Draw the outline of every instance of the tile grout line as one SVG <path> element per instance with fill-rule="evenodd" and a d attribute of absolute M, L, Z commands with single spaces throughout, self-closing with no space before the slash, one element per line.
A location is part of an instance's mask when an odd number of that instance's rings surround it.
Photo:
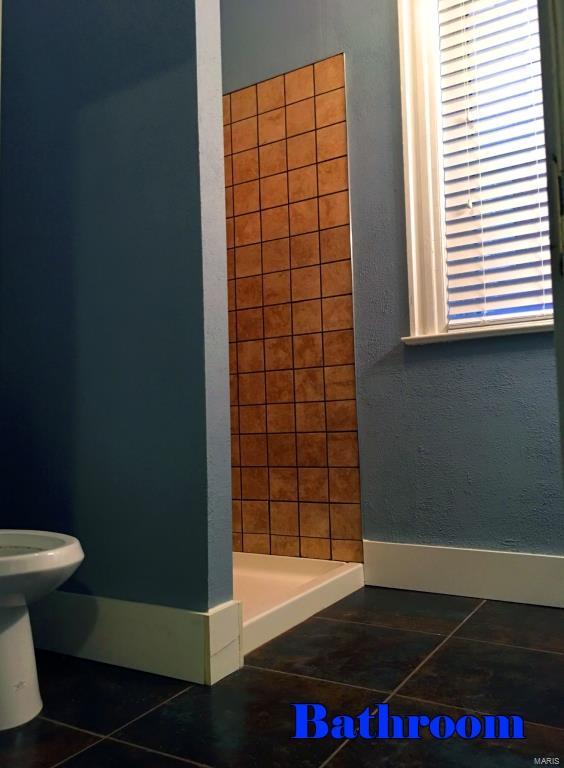
<path fill-rule="evenodd" d="M 281 675 L 300 678 L 317 682 L 325 683 L 331 685 L 343 686 L 357 690 L 386 695 L 388 692 L 377 689 L 334 680 L 307 675 L 295 672 L 289 672 L 284 670 L 280 670 L 268 667 L 263 667 L 247 663 L 244 664 L 245 667 L 259 671 L 264 671 Z"/>
<path fill-rule="evenodd" d="M 199 768 L 213 768 L 213 766 L 189 758 L 185 758 L 171 753 L 164 752 L 128 741 L 110 736 L 106 738 L 115 743 L 125 745 L 142 751 L 176 760 L 181 763 L 185 763 L 194 766 L 199 766 Z"/>
<path fill-rule="evenodd" d="M 529 651 L 539 653 L 545 653 L 560 656 L 564 656 L 564 652 L 553 650 L 512 644 L 474 638 L 462 635 L 457 635 L 455 639 L 459 639 L 489 645 L 491 645 L 503 648 L 514 648 L 520 650 Z"/>
<path fill-rule="evenodd" d="M 366 622 L 333 618 L 334 617 L 317 616 L 313 615 L 310 619 L 332 622 L 340 624 L 351 624 L 355 626 L 362 626 L 386 629 L 389 630 L 407 632 L 421 634 L 429 636 L 442 637 L 446 636 L 444 632 L 433 632 L 422 630 L 410 629 L 383 624 L 377 624 Z"/>
<path fill-rule="evenodd" d="M 412 701 L 424 704 L 429 704 L 435 706 L 470 712 L 480 715 L 488 715 L 495 716 L 497 713 L 480 710 L 470 707 L 463 707 L 458 705 L 410 696 L 398 694 L 399 699 Z M 564 727 L 555 726 L 545 723 L 530 721 L 523 718 L 524 724 L 542 728 L 549 728 L 564 734 Z"/>
<path fill-rule="evenodd" d="M 104 735 L 89 731 L 76 726 L 71 725 L 45 717 L 41 717 L 43 720 L 81 732 L 98 737 L 98 739 L 77 752 L 52 765 L 48 768 L 57 768 L 66 764 L 72 759 L 107 740 L 111 739 L 114 734 L 134 723 L 141 718 L 173 700 L 193 687 L 193 684 L 190 685 L 156 705 L 145 711 L 141 714 L 110 732 L 109 734 Z"/>
<path fill-rule="evenodd" d="M 452 630 L 450 634 L 445 637 L 399 684 L 384 700 L 382 703 L 387 703 L 396 694 L 448 641 L 486 602 L 485 598 Z M 349 743 L 350 739 L 346 739 L 318 768 L 325 768 L 336 755 Z M 377 711 L 377 707 L 370 713 L 373 714 Z"/>

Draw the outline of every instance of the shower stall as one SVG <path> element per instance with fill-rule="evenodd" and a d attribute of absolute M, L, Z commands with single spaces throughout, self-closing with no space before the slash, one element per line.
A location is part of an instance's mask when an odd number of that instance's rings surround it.
<path fill-rule="evenodd" d="M 363 585 L 359 468 L 356 411 L 351 254 L 344 55 L 340 54 L 249 86 L 224 96 L 224 119 L 232 455 L 234 582 L 235 598 L 243 604 L 243 651 L 247 652 Z"/>

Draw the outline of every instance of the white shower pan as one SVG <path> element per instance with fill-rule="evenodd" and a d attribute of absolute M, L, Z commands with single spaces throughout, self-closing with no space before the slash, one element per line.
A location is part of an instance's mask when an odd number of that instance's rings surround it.
<path fill-rule="evenodd" d="M 248 553 L 233 552 L 234 576 L 234 598 L 242 603 L 242 653 L 246 654 L 365 585 L 363 564 Z"/>

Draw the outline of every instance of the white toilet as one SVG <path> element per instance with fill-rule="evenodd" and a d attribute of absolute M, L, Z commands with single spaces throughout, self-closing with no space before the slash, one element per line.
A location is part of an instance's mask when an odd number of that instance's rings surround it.
<path fill-rule="evenodd" d="M 41 711 L 42 703 L 38 686 L 34 649 L 27 605 L 39 599 L 57 588 L 70 577 L 85 557 L 79 541 L 74 537 L 62 534 L 38 531 L 0 529 L 0 731 L 21 725 L 32 719 Z"/>

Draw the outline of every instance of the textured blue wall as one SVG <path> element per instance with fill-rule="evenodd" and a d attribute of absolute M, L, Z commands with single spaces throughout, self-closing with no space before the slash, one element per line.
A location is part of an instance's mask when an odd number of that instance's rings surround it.
<path fill-rule="evenodd" d="M 401 117 L 396 0 L 222 0 L 222 42 L 225 93 L 342 51 L 346 53 L 357 364 L 364 535 L 370 539 L 564 554 L 563 513 L 553 341 L 550 333 L 465 341 L 406 349 L 399 339 L 409 331 L 401 134 Z"/>
<path fill-rule="evenodd" d="M 88 557 L 68 589 L 119 598 L 200 610 L 231 597 L 227 369 L 214 395 L 225 428 L 225 517 L 219 503 L 208 521 L 207 448 L 221 455 L 220 438 L 211 448 L 206 429 L 204 358 L 204 318 L 194 0 L 4 0 L 1 165 L 2 290 L 0 303 L 2 336 L 2 465 L 0 526 L 62 530 L 79 535 Z M 225 276 L 216 295 L 226 309 Z M 222 161 L 218 126 L 218 166 Z M 225 272 L 223 248 L 217 250 Z"/>

